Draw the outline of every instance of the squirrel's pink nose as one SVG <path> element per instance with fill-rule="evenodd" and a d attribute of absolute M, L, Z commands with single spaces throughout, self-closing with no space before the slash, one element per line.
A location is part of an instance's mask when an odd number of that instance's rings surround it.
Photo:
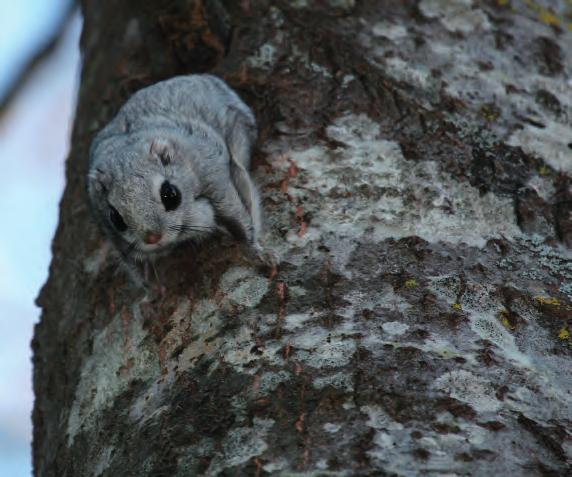
<path fill-rule="evenodd" d="M 148 244 L 154 244 L 158 243 L 161 239 L 163 237 L 159 234 L 156 234 L 151 232 L 147 232 L 144 238 L 144 242 Z"/>

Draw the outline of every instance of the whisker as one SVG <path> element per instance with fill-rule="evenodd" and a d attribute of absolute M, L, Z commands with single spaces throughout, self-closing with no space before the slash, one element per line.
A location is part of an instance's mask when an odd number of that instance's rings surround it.
<path fill-rule="evenodd" d="M 201 226 L 191 225 L 182 224 L 178 225 L 171 225 L 168 227 L 170 230 L 177 231 L 199 231 L 197 232 L 206 231 L 212 231 L 213 229 L 212 227 L 206 226 Z"/>
<path fill-rule="evenodd" d="M 136 249 L 133 253 L 133 260 L 140 263 L 145 262 L 145 254 L 137 250 Z"/>
<path fill-rule="evenodd" d="M 210 226 L 203 226 L 187 224 L 174 224 L 176 225 L 172 225 L 172 227 L 191 228 L 201 228 L 205 229 L 206 228 L 210 228 Z"/>
<path fill-rule="evenodd" d="M 113 269 L 113 274 L 116 275 L 121 268 L 122 268 L 125 261 L 124 257 L 123 257 L 120 255 L 116 257 L 117 259 L 115 265 Z"/>
<path fill-rule="evenodd" d="M 132 253 L 136 246 L 136 241 L 134 240 L 130 242 L 128 242 L 126 250 L 122 253 L 126 257 Z"/>
<path fill-rule="evenodd" d="M 151 261 L 150 263 L 149 261 L 150 267 L 158 284 L 161 284 L 161 280 L 158 273 L 157 269 L 153 261 Z"/>
<path fill-rule="evenodd" d="M 121 252 L 122 258 L 127 261 L 131 260 L 135 262 L 140 262 L 140 263 L 145 261 L 147 257 L 144 253 L 137 249 L 137 240 L 135 239 L 132 241 L 128 242 L 127 246 L 125 250 Z"/>

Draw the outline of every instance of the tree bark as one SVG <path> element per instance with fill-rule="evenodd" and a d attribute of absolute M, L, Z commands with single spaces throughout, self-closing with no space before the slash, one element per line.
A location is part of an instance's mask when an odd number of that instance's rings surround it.
<path fill-rule="evenodd" d="M 572 263 L 572 215 L 571 41 L 565 2 L 312 0 L 287 2 L 211 0 L 136 1 L 84 0 L 83 71 L 50 277 L 37 299 L 43 313 L 33 341 L 35 402 L 33 455 L 35 476 L 350 475 L 567 475 L 572 457 Z M 261 132 L 254 162 L 266 217 L 267 243 L 283 256 L 278 274 L 269 274 L 243 255 L 237 245 L 217 237 L 197 250 L 189 245 L 157 264 L 158 272 L 168 292 L 150 304 L 130 282 L 89 214 L 84 184 L 90 140 L 136 89 L 174 75 L 207 71 L 225 78 L 255 111 Z"/>

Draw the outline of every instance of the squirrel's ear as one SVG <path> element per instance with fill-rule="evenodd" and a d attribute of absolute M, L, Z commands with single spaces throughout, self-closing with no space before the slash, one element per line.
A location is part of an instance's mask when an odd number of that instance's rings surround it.
<path fill-rule="evenodd" d="M 159 158 L 161 162 L 164 166 L 169 164 L 174 156 L 173 152 L 174 152 L 172 143 L 168 140 L 163 138 L 156 138 L 151 142 L 150 149 L 150 154 L 154 157 Z"/>
<path fill-rule="evenodd" d="M 103 170 L 97 167 L 90 171 L 88 175 L 89 183 L 90 188 L 94 188 L 99 192 L 107 193 L 109 183 L 111 179 L 109 175 Z"/>

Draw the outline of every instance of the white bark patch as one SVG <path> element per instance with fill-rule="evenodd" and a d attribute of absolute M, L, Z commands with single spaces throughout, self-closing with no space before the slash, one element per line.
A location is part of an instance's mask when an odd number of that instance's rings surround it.
<path fill-rule="evenodd" d="M 372 28 L 372 32 L 373 36 L 378 37 L 384 37 L 388 39 L 393 41 L 400 40 L 407 36 L 408 34 L 407 28 L 402 25 L 393 24 L 385 21 L 374 24 Z"/>
<path fill-rule="evenodd" d="M 431 85 L 434 80 L 432 79 L 430 69 L 420 65 L 412 65 L 398 57 L 391 57 L 383 60 L 383 70 L 388 74 L 398 81 L 402 81 L 413 85 L 421 89 L 426 89 Z"/>
<path fill-rule="evenodd" d="M 527 186 L 535 190 L 535 191 L 543 200 L 548 201 L 554 195 L 556 191 L 554 185 L 552 181 L 540 175 L 535 175 L 528 181 Z"/>
<path fill-rule="evenodd" d="M 456 277 L 441 277 L 433 279 L 431 288 L 439 295 L 447 299 L 452 309 L 462 312 L 467 313 L 471 330 L 483 339 L 488 340 L 497 345 L 500 352 L 510 361 L 518 366 L 529 368 L 533 366 L 530 357 L 519 349 L 512 334 L 502 325 L 501 313 L 504 308 L 499 298 L 495 294 L 497 286 L 472 283 L 467 284 L 467 289 L 458 303 L 456 294 L 459 285 Z"/>
<path fill-rule="evenodd" d="M 257 305 L 268 290 L 268 279 L 255 274 L 255 271 L 244 267 L 233 267 L 226 271 L 221 279 L 219 288 L 221 292 L 226 294 L 227 299 L 231 302 L 246 307 L 253 307 Z"/>
<path fill-rule="evenodd" d="M 411 452 L 421 449 L 428 451 L 427 458 L 424 462 L 424 472 L 434 473 L 439 476 L 452 475 L 463 475 L 467 472 L 462 463 L 454 458 L 460 453 L 469 451 L 473 442 L 482 442 L 483 434 L 490 439 L 490 433 L 481 427 L 467 423 L 461 418 L 455 418 L 448 413 L 444 413 L 437 416 L 437 422 L 448 424 L 453 428 L 459 429 L 450 433 L 441 433 L 428 429 L 423 429 L 423 438 L 412 437 L 410 423 L 404 425 L 392 419 L 382 407 L 377 405 L 366 405 L 359 409 L 369 417 L 366 425 L 376 430 L 373 441 L 375 445 L 368 453 L 373 460 L 387 472 L 399 475 L 419 475 L 419 468 L 411 457 Z M 450 474 L 443 473 L 443 469 L 448 469 Z M 480 448 L 487 448 L 483 444 Z"/>
<path fill-rule="evenodd" d="M 268 69 L 272 67 L 276 61 L 276 53 L 277 49 L 272 43 L 268 42 L 261 45 L 255 54 L 246 59 L 246 63 L 249 67 L 253 68 L 262 69 Z"/>
<path fill-rule="evenodd" d="M 391 345 L 394 349 L 405 348 L 413 348 L 418 349 L 426 353 L 432 354 L 444 359 L 453 359 L 462 357 L 471 363 L 476 363 L 474 357 L 463 350 L 457 347 L 452 343 L 440 337 L 430 337 L 421 343 L 413 341 L 399 341 L 397 335 L 395 340 L 383 339 L 378 336 L 370 335 L 361 340 L 360 344 L 374 354 L 380 350 L 385 345 Z"/>
<path fill-rule="evenodd" d="M 285 321 L 284 328 L 289 331 L 293 331 L 304 326 L 307 322 L 311 320 L 316 317 L 310 315 L 309 313 L 303 313 L 301 314 L 290 314 L 285 317 Z"/>
<path fill-rule="evenodd" d="M 244 326 L 240 328 L 239 332 L 224 340 L 224 342 L 220 344 L 220 352 L 225 362 L 233 365 L 238 368 L 242 368 L 253 361 L 260 359 L 258 355 L 251 352 L 252 347 L 256 345 L 251 327 L 247 326 Z M 254 372 L 254 368 L 250 372 Z"/>
<path fill-rule="evenodd" d="M 288 382 L 292 376 L 289 372 L 283 370 L 276 372 L 267 372 L 262 375 L 259 382 L 257 394 L 260 396 L 262 396 L 272 392 L 282 383 Z"/>
<path fill-rule="evenodd" d="M 341 424 L 329 423 L 325 423 L 323 426 L 324 431 L 325 431 L 329 433 L 336 433 L 342 429 L 342 425 Z"/>
<path fill-rule="evenodd" d="M 128 390 L 129 382 L 136 378 L 145 381 L 160 374 L 158 368 L 159 364 L 155 354 L 143 342 L 147 334 L 142 327 L 142 319 L 137 308 L 133 306 L 128 321 L 118 314 L 111 320 L 110 324 L 95 336 L 93 342 L 93 351 L 83 366 L 68 420 L 67 432 L 68 436 L 68 446 L 72 445 L 75 437 L 82 427 L 92 427 L 96 421 L 99 413 L 113 403 L 118 395 Z"/>
<path fill-rule="evenodd" d="M 314 327 L 305 329 L 303 332 L 295 336 L 291 341 L 296 350 L 296 357 L 306 364 L 319 369 L 325 368 L 345 366 L 350 362 L 351 358 L 357 347 L 355 340 L 346 338 L 338 331 L 329 331 L 323 328 Z"/>
<path fill-rule="evenodd" d="M 274 473 L 278 471 L 282 470 L 288 467 L 289 463 L 286 459 L 282 458 L 281 459 L 274 460 L 276 461 L 265 463 L 262 468 L 271 475 L 275 475 Z M 291 475 L 290 473 L 287 475 Z"/>
<path fill-rule="evenodd" d="M 572 140 L 572 127 L 551 121 L 545 121 L 545 127 L 541 128 L 530 125 L 526 125 L 524 129 L 515 131 L 508 140 L 508 144 L 515 146 L 520 146 L 525 152 L 542 157 L 547 163 L 555 169 L 563 171 L 568 173 L 572 173 L 572 151 L 568 145 Z M 572 87 L 570 92 L 572 95 Z"/>
<path fill-rule="evenodd" d="M 486 15 L 480 9 L 473 9 L 473 0 L 423 0 L 419 5 L 419 9 L 423 15 L 429 18 L 438 18 L 447 30 L 454 32 L 469 33 L 481 30 L 488 30 L 491 26 Z"/>
<path fill-rule="evenodd" d="M 348 75 L 344 75 L 342 79 L 342 85 L 343 87 L 347 87 L 351 82 L 355 80 L 355 76 L 350 74 L 346 74 Z"/>
<path fill-rule="evenodd" d="M 219 475 L 225 469 L 244 463 L 261 454 L 268 448 L 268 444 L 264 441 L 275 420 L 254 418 L 252 427 L 242 427 L 234 429 L 228 432 L 222 442 L 222 451 L 216 454 L 209 466 L 205 474 L 207 476 L 214 476 Z"/>
<path fill-rule="evenodd" d="M 290 181 L 288 193 L 312 213 L 312 220 L 304 236 L 300 238 L 294 231 L 288 236 L 292 243 L 302 246 L 311 241 L 324 239 L 328 232 L 340 237 L 361 237 L 373 234 L 372 240 L 382 240 L 389 237 L 399 238 L 415 234 L 431 242 L 446 241 L 456 243 L 462 242 L 481 247 L 489 238 L 503 236 L 508 238 L 521 234 L 516 222 L 511 200 L 488 193 L 481 196 L 477 189 L 466 183 L 459 183 L 432 161 L 415 162 L 404 159 L 398 143 L 381 139 L 378 125 L 365 115 L 349 114 L 336 120 L 327 130 L 328 136 L 346 145 L 332 152 L 325 146 L 317 145 L 309 149 L 290 153 L 290 157 L 300 170 L 298 176 Z M 311 183 L 318 197 L 328 197 L 325 201 L 304 200 L 308 193 L 305 183 Z M 273 164 L 277 170 L 286 166 L 276 157 Z"/>
<path fill-rule="evenodd" d="M 388 284 L 384 284 L 377 293 L 365 293 L 360 290 L 354 290 L 344 295 L 344 299 L 352 304 L 350 306 L 342 308 L 339 313 L 350 320 L 356 313 L 365 308 L 371 309 L 380 307 L 386 310 L 395 311 L 402 313 L 406 313 L 411 306 L 403 297 L 395 293 L 392 286 Z M 374 276 L 384 271 L 380 265 L 372 266 L 371 273 Z"/>
<path fill-rule="evenodd" d="M 500 409 L 501 405 L 495 395 L 495 390 L 489 381 L 480 376 L 464 370 L 456 370 L 446 373 L 439 377 L 434 383 L 434 387 L 445 392 L 452 397 L 471 405 L 478 413 L 494 412 Z"/>
<path fill-rule="evenodd" d="M 430 25 L 417 25 L 427 42 L 420 48 L 407 36 L 402 37 L 398 55 L 389 56 L 393 46 L 379 41 L 374 32 L 378 23 L 364 21 L 367 29 L 359 37 L 370 63 L 395 79 L 415 87 L 416 91 L 412 92 L 406 87 L 403 92 L 430 109 L 434 109 L 440 102 L 443 91 L 463 104 L 463 108 L 471 108 L 473 117 L 465 113 L 451 113 L 448 118 L 469 136 L 478 136 L 486 145 L 500 140 L 540 157 L 557 170 L 572 171 L 572 153 L 568 145 L 571 141 L 572 87 L 569 68 L 572 56 L 572 51 L 569 47 L 569 35 L 565 34 L 555 41 L 561 48 L 549 53 L 561 67 L 562 71 L 549 72 L 537 63 L 535 50 L 541 49 L 538 39 L 552 37 L 551 26 L 546 19 L 536 20 L 527 2 L 510 2 L 510 25 L 503 25 L 502 31 L 514 40 L 499 47 L 496 26 L 491 25 L 485 13 L 477 7 L 480 3 L 469 0 L 424 0 L 419 3 L 420 12 L 426 17 L 440 22 L 445 28 L 437 29 Z M 565 18 L 565 7 L 562 3 L 552 5 L 557 19 Z M 451 42 L 450 32 L 459 32 L 465 34 Z M 483 131 L 483 124 L 492 134 L 487 138 Z M 439 73 L 434 77 L 429 74 L 433 71 Z M 523 61 L 515 61 L 516 56 Z"/>
<path fill-rule="evenodd" d="M 314 387 L 318 389 L 322 389 L 329 386 L 348 392 L 352 392 L 354 388 L 352 375 L 347 373 L 340 372 L 332 375 L 322 377 L 314 379 L 312 383 Z"/>
<path fill-rule="evenodd" d="M 111 460 L 113 454 L 114 448 L 110 446 L 106 446 L 101 450 L 97 459 L 95 462 L 92 474 L 93 477 L 98 477 L 103 474 L 105 470 L 110 466 Z"/>
<path fill-rule="evenodd" d="M 404 323 L 393 321 L 395 322 L 389 322 L 382 324 L 382 327 L 385 333 L 387 333 L 391 335 L 400 335 L 404 333 L 409 329 L 409 325 L 408 325 Z"/>
<path fill-rule="evenodd" d="M 360 407 L 360 412 L 367 414 L 368 418 L 366 425 L 377 430 L 383 430 L 399 431 L 404 429 L 403 425 L 393 420 L 380 406 L 374 405 L 365 405 Z"/>
<path fill-rule="evenodd" d="M 195 304 L 192 310 L 189 300 L 183 299 L 171 317 L 172 329 L 165 337 L 161 345 L 167 354 L 183 343 L 188 343 L 180 354 L 177 360 L 168 360 L 163 363 L 165 369 L 159 370 L 148 385 L 147 392 L 139 396 L 131 406 L 130 415 L 134 422 L 141 424 L 147 420 L 156 417 L 162 410 L 160 406 L 163 391 L 170 386 L 177 373 L 193 367 L 201 356 L 212 356 L 220 352 L 221 338 L 214 338 L 220 331 L 223 324 L 220 318 L 219 307 L 214 301 L 202 300 Z M 155 360 L 159 362 L 158 350 L 155 350 Z M 163 376 L 161 372 L 167 370 L 167 375 Z"/>
<path fill-rule="evenodd" d="M 211 355 L 218 351 L 220 344 L 220 338 L 213 338 L 219 333 L 222 326 L 222 322 L 220 318 L 219 309 L 216 303 L 202 299 L 193 309 L 190 315 L 191 325 L 191 333 L 194 338 L 185 348 L 181 354 L 178 361 L 178 365 L 180 372 L 188 369 L 194 365 L 198 357 L 205 355 Z M 173 330 L 176 334 L 179 330 Z"/>
<path fill-rule="evenodd" d="M 295 62 L 299 62 L 307 69 L 328 78 L 330 78 L 332 75 L 329 69 L 319 64 L 312 61 L 309 52 L 305 50 L 301 50 L 296 44 L 293 44 L 291 53 L 290 57 L 290 61 Z"/>
<path fill-rule="evenodd" d="M 454 97 L 458 98 L 479 108 L 491 104 L 503 110 L 505 114 L 513 114 L 520 123 L 521 118 L 529 118 L 539 125 L 525 124 L 506 130 L 503 122 L 497 126 L 493 116 L 492 125 L 497 132 L 505 137 L 509 145 L 520 147 L 526 152 L 540 157 L 557 170 L 572 172 L 572 152 L 568 146 L 572 137 L 572 127 L 568 119 L 572 111 L 572 88 L 560 79 L 547 77 L 532 71 L 518 70 L 512 74 L 505 73 L 519 67 L 513 63 L 507 63 L 507 59 L 492 50 L 485 58 L 497 67 L 491 71 L 484 72 L 475 67 L 476 54 L 483 53 L 468 45 L 459 44 L 452 46 L 442 45 L 442 49 L 450 51 L 443 59 L 447 82 L 446 91 Z M 563 112 L 560 118 L 555 117 L 553 112 L 547 111 L 539 105 L 535 98 L 538 91 L 548 91 L 558 102 Z M 508 93 L 506 87 L 515 76 L 519 77 L 519 91 Z"/>

